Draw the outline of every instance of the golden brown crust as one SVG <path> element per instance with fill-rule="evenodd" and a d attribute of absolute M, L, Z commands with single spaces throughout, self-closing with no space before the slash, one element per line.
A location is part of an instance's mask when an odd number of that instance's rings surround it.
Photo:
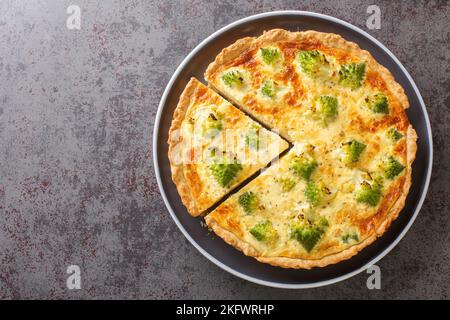
<path fill-rule="evenodd" d="M 192 77 L 181 95 L 177 106 L 174 113 L 172 123 L 170 128 L 168 141 L 169 147 L 168 155 L 172 173 L 172 179 L 176 186 L 181 199 L 188 211 L 193 216 L 197 216 L 202 213 L 198 208 L 190 190 L 189 185 L 185 178 L 183 167 L 182 165 L 177 163 L 178 150 L 177 149 L 183 142 L 183 138 L 179 133 L 181 126 L 191 102 L 191 98 L 196 89 L 201 84 L 198 80 Z"/>
<path fill-rule="evenodd" d="M 383 66 L 376 62 L 370 53 L 360 48 L 357 44 L 347 41 L 340 36 L 335 34 L 312 31 L 298 32 L 290 32 L 279 28 L 266 32 L 258 38 L 252 37 L 243 38 L 223 50 L 209 66 L 205 73 L 205 77 L 211 86 L 220 91 L 214 84 L 214 80 L 218 72 L 232 65 L 237 58 L 262 46 L 279 42 L 284 42 L 298 44 L 305 48 L 319 48 L 332 51 L 340 54 L 340 58 L 344 60 L 353 59 L 366 62 L 371 73 L 377 77 L 373 79 L 371 85 L 379 85 L 377 78 L 381 77 L 383 85 L 405 110 L 410 105 L 403 89 L 395 80 L 392 74 Z M 205 217 L 206 224 L 228 243 L 241 251 L 245 254 L 253 257 L 262 262 L 277 266 L 288 268 L 300 268 L 309 269 L 313 267 L 321 267 L 339 262 L 350 258 L 372 243 L 386 231 L 402 210 L 411 185 L 411 166 L 416 154 L 417 146 L 417 135 L 407 119 L 406 115 L 400 115 L 407 127 L 406 140 L 406 164 L 405 175 L 402 190 L 387 211 L 383 212 L 383 216 L 370 235 L 361 242 L 342 251 L 325 256 L 319 259 L 301 259 L 295 258 L 262 256 L 260 252 L 248 243 L 242 240 L 232 232 L 223 227 L 215 220 L 213 215 Z M 233 97 L 227 97 L 235 102 Z"/>

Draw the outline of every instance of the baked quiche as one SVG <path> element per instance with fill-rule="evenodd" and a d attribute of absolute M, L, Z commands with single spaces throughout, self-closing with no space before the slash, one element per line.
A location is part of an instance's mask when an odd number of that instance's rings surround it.
<path fill-rule="evenodd" d="M 205 217 L 206 224 L 218 235 L 245 254 L 272 265 L 290 268 L 304 268 L 321 267 L 350 258 L 383 234 L 402 209 L 411 184 L 411 166 L 416 154 L 416 134 L 404 111 L 408 106 L 408 100 L 402 88 L 387 69 L 376 62 L 368 52 L 337 35 L 312 31 L 296 32 L 274 29 L 258 37 L 243 38 L 223 50 L 207 68 L 205 77 L 212 88 L 259 122 L 277 132 L 291 143 L 290 150 L 277 161 L 212 210 Z"/>
<path fill-rule="evenodd" d="M 182 201 L 191 215 L 196 216 L 202 213 L 221 199 L 234 188 L 260 169 L 264 167 L 289 146 L 287 142 L 274 133 L 264 128 L 209 88 L 193 77 L 187 85 L 179 100 L 174 116 L 169 134 L 169 157 L 171 165 L 172 177 L 177 186 Z"/>

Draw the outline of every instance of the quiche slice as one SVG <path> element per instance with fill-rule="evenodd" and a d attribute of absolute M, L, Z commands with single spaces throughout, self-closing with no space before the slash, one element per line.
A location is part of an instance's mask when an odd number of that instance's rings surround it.
<path fill-rule="evenodd" d="M 219 206 L 205 218 L 208 225 L 228 243 L 263 262 L 284 267 L 305 268 L 328 265 L 351 257 L 384 233 L 402 209 L 411 184 L 411 166 L 416 154 L 416 134 L 404 111 L 408 106 L 408 100 L 402 88 L 387 69 L 377 63 L 368 52 L 334 34 L 311 31 L 297 32 L 274 29 L 257 38 L 245 38 L 224 49 L 207 69 L 205 76 L 211 86 L 268 127 L 273 128 L 296 146 L 277 163 Z"/>
<path fill-rule="evenodd" d="M 182 201 L 191 215 L 198 216 L 221 199 L 237 186 L 275 158 L 283 151 L 288 148 L 289 144 L 276 134 L 264 128 L 209 88 L 205 86 L 193 77 L 189 82 L 181 96 L 177 106 L 169 133 L 169 157 L 172 173 L 172 179 L 176 185 Z"/>
<path fill-rule="evenodd" d="M 309 269 L 313 267 L 321 267 L 350 258 L 383 234 L 403 207 L 410 183 L 410 168 L 415 149 L 414 140 L 405 145 L 405 136 L 395 140 L 388 129 L 376 136 L 358 140 L 360 144 L 348 144 L 346 137 L 337 136 L 330 140 L 312 140 L 308 143 L 298 143 L 277 162 L 221 204 L 205 217 L 207 225 L 218 235 L 231 245 L 262 262 L 281 267 Z M 378 139 L 387 145 L 384 149 L 379 148 Z M 406 150 L 406 156 L 402 156 L 401 150 Z M 369 161 L 372 157 L 377 160 Z"/>

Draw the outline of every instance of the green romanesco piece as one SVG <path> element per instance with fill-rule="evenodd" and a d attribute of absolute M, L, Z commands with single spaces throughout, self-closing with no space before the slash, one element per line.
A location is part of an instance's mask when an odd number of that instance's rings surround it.
<path fill-rule="evenodd" d="M 360 187 L 356 194 L 356 198 L 357 202 L 364 203 L 369 205 L 373 207 L 377 206 L 382 196 L 382 182 L 379 178 L 371 183 L 364 181 L 362 182 Z"/>
<path fill-rule="evenodd" d="M 391 156 L 389 156 L 387 160 L 387 161 L 384 162 L 383 167 L 385 175 L 385 177 L 392 180 L 393 179 L 401 173 L 405 168 L 405 166 L 401 164 L 398 160 Z"/>
<path fill-rule="evenodd" d="M 260 50 L 262 59 L 264 63 L 268 65 L 272 65 L 276 63 L 281 58 L 281 54 L 279 50 L 275 48 L 261 48 Z"/>
<path fill-rule="evenodd" d="M 296 181 L 292 179 L 288 178 L 280 178 L 282 179 L 278 179 L 278 181 L 281 185 L 282 191 L 284 192 L 288 192 L 292 190 L 295 186 L 296 185 Z"/>
<path fill-rule="evenodd" d="M 299 176 L 303 179 L 307 181 L 311 179 L 310 178 L 312 174 L 318 166 L 318 164 L 316 160 L 305 155 L 302 155 L 297 157 L 293 160 L 290 168 L 295 174 Z"/>
<path fill-rule="evenodd" d="M 359 242 L 359 237 L 357 233 L 353 231 L 352 232 L 348 232 L 341 236 L 342 243 L 343 242 L 347 244 L 352 241 Z"/>
<path fill-rule="evenodd" d="M 361 155 L 366 148 L 366 144 L 363 143 L 356 140 L 351 140 L 345 144 L 343 149 L 345 153 L 344 162 L 349 165 L 358 162 L 361 156 Z"/>
<path fill-rule="evenodd" d="M 223 128 L 221 117 L 213 113 L 210 113 L 206 120 L 203 123 L 203 135 L 208 138 L 213 138 L 217 136 L 222 130 Z"/>
<path fill-rule="evenodd" d="M 252 125 L 249 129 L 245 137 L 245 142 L 247 146 L 253 149 L 258 150 L 259 150 L 260 144 L 260 127 L 255 125 Z"/>
<path fill-rule="evenodd" d="M 212 164 L 209 165 L 209 169 L 210 169 L 214 177 L 221 187 L 228 187 L 231 182 L 236 176 L 238 172 L 242 169 L 242 165 L 235 160 L 231 161 L 225 158 L 218 160 L 214 160 Z"/>
<path fill-rule="evenodd" d="M 385 95 L 381 93 L 378 93 L 366 98 L 366 102 L 368 106 L 374 113 L 385 114 L 389 114 L 389 106 L 388 99 Z"/>
<path fill-rule="evenodd" d="M 261 89 L 261 93 L 265 96 L 269 98 L 274 98 L 276 93 L 276 90 L 274 82 L 270 80 L 265 80 Z"/>
<path fill-rule="evenodd" d="M 316 50 L 311 50 L 307 51 L 299 51 L 297 58 L 300 64 L 301 69 L 307 76 L 314 77 L 318 76 L 327 68 L 328 62 L 325 57 L 325 55 L 320 52 Z"/>
<path fill-rule="evenodd" d="M 230 87 L 241 87 L 244 83 L 244 78 L 243 73 L 237 70 L 232 70 L 227 72 L 222 75 L 222 79 L 225 84 Z"/>
<path fill-rule="evenodd" d="M 317 110 L 319 114 L 320 119 L 322 119 L 325 123 L 325 124 L 329 122 L 331 120 L 337 117 L 338 113 L 338 101 L 335 97 L 324 95 L 318 98 L 316 102 Z"/>
<path fill-rule="evenodd" d="M 396 128 L 390 128 L 387 133 L 388 137 L 392 139 L 395 142 L 403 138 L 403 134 L 402 134 L 395 129 Z"/>

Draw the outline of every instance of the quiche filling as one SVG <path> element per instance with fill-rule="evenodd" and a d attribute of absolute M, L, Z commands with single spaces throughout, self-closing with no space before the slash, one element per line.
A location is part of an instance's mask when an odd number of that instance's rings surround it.
<path fill-rule="evenodd" d="M 232 105 L 213 93 L 214 102 L 196 102 L 175 126 L 181 129 L 183 139 L 194 137 L 193 149 L 214 152 L 209 163 L 200 162 L 193 166 L 180 165 L 184 179 L 180 183 L 174 178 L 181 196 L 190 199 L 204 211 L 226 195 L 225 200 L 204 217 L 208 226 L 231 245 L 263 262 L 282 267 L 301 268 L 321 267 L 350 258 L 383 234 L 402 209 L 410 186 L 411 166 L 416 150 L 416 134 L 409 122 L 404 109 L 408 107 L 408 101 L 402 89 L 387 70 L 376 62 L 369 53 L 336 35 L 311 31 L 293 32 L 277 29 L 264 33 L 260 38 L 245 38 L 225 49 L 207 69 L 205 76 L 211 87 L 258 121 L 253 121 Z M 286 149 L 281 136 L 293 144 L 289 151 L 232 195 L 228 192 Z M 236 139 L 243 146 L 230 148 L 222 139 L 227 128 L 239 132 Z M 250 165 L 242 160 L 243 156 L 259 155 L 266 154 L 258 164 Z M 281 148 L 267 142 L 269 135 Z M 169 143 L 172 148 L 180 141 L 172 138 Z M 259 122 L 278 133 L 267 131 Z M 203 185 L 197 195 L 192 191 Z M 194 130 L 194 126 L 201 126 L 201 130 Z M 199 131 L 202 139 L 195 137 Z M 192 182 L 193 174 L 198 178 Z M 172 174 L 174 169 L 171 156 Z"/>

